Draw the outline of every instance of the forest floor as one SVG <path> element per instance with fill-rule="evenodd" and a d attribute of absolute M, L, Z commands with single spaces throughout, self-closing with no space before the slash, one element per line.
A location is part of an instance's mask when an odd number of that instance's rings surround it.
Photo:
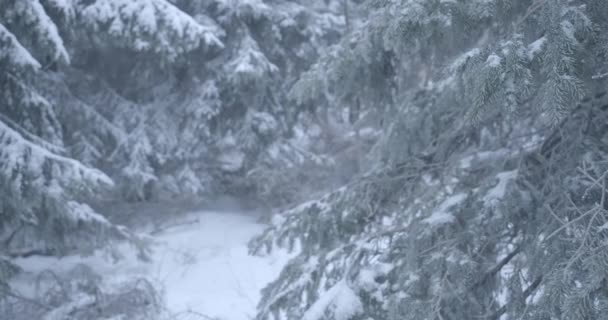
<path fill-rule="evenodd" d="M 46 269 L 60 276 L 67 275 L 79 264 L 84 264 L 103 276 L 104 282 L 116 284 L 139 277 L 147 279 L 161 289 L 167 308 L 179 320 L 199 319 L 204 315 L 214 319 L 231 320 L 244 320 L 253 319 L 260 296 L 260 290 L 277 276 L 289 257 L 287 253 L 281 252 L 265 257 L 256 257 L 248 255 L 247 244 L 250 239 L 263 230 L 264 226 L 258 222 L 255 215 L 221 212 L 195 212 L 181 217 L 176 223 L 153 233 L 152 238 L 153 244 L 150 262 L 139 261 L 133 249 L 125 245 L 115 249 L 125 257 L 113 262 L 107 249 L 96 252 L 93 256 L 85 257 L 72 256 L 63 258 L 31 257 L 18 260 L 17 263 L 25 270 L 24 274 L 15 280 L 15 285 L 23 296 L 35 296 L 35 286 L 34 275 Z"/>

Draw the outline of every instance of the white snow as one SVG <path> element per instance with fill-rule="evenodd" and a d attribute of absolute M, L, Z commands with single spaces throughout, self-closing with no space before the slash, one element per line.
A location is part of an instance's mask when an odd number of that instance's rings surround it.
<path fill-rule="evenodd" d="M 15 261 L 26 271 L 33 273 L 48 269 L 60 274 L 67 272 L 80 263 L 88 265 L 95 271 L 110 278 L 110 283 L 118 283 L 140 277 L 145 277 L 164 288 L 165 299 L 169 311 L 174 314 L 190 311 L 223 320 L 249 320 L 255 316 L 256 306 L 260 298 L 260 290 L 277 276 L 290 256 L 283 252 L 278 252 L 266 257 L 256 257 L 248 255 L 247 246 L 249 239 L 260 232 L 264 226 L 256 222 L 254 216 L 229 213 L 207 212 L 192 213 L 183 219 L 192 223 L 169 229 L 155 237 L 155 244 L 151 263 L 138 261 L 133 254 L 115 263 L 108 261 L 103 252 L 98 252 L 93 256 L 84 258 L 71 256 L 62 259 L 41 257 L 32 257 Z M 15 285 L 23 294 L 32 295 L 34 284 L 25 281 L 24 277 L 18 277 Z M 129 250 L 125 245 L 120 251 Z"/>
<path fill-rule="evenodd" d="M 73 201 L 68 201 L 67 204 L 68 211 L 65 212 L 65 215 L 71 220 L 75 222 L 96 222 L 105 225 L 110 225 L 109 221 L 107 221 L 105 217 L 97 213 L 87 205 Z"/>
<path fill-rule="evenodd" d="M 433 225 L 440 225 L 453 222 L 455 218 L 449 210 L 451 208 L 457 205 L 466 199 L 467 195 L 463 193 L 459 193 L 449 197 L 441 203 L 429 217 L 423 220 L 426 223 Z"/>
<path fill-rule="evenodd" d="M 261 289 L 278 275 L 282 267 L 287 260 L 287 256 L 279 254 L 265 258 L 248 256 L 247 241 L 262 230 L 263 226 L 254 222 L 254 218 L 232 214 L 208 213 L 200 216 L 200 224 L 185 230 L 175 230 L 170 234 L 164 235 L 161 240 L 165 240 L 165 248 L 182 251 L 179 255 L 173 255 L 173 262 L 168 257 L 165 267 L 158 265 L 157 276 L 164 277 L 167 294 L 167 302 L 170 309 L 176 311 L 191 309 L 211 316 L 229 320 L 250 319 L 254 316 Z M 175 258 L 191 256 L 190 264 L 175 263 Z"/>
<path fill-rule="evenodd" d="M 0 23 L 0 43 L 6 43 L 6 47 L 2 48 L 4 49 L 0 51 L 0 60 L 7 59 L 10 63 L 15 64 L 21 67 L 29 66 L 37 70 L 40 66 L 39 62 L 31 55 L 29 51 L 22 46 L 17 39 L 5 26 Z"/>
<path fill-rule="evenodd" d="M 517 177 L 518 170 L 502 172 L 496 175 L 498 182 L 494 187 L 490 189 L 483 199 L 486 205 L 495 203 L 504 197 L 506 193 L 506 188 L 509 182 Z"/>
<path fill-rule="evenodd" d="M 242 39 L 241 46 L 237 54 L 233 60 L 227 63 L 226 67 L 231 74 L 250 76 L 257 78 L 260 78 L 268 74 L 274 73 L 278 71 L 278 67 L 268 60 L 268 59 L 260 49 L 257 43 L 253 38 L 247 36 Z"/>
<path fill-rule="evenodd" d="M 275 118 L 270 114 L 266 112 L 251 112 L 247 115 L 252 119 L 249 120 L 251 123 L 257 130 L 261 134 L 267 135 L 271 133 L 277 129 L 278 124 Z"/>
<path fill-rule="evenodd" d="M 493 151 L 485 151 L 476 153 L 473 155 L 465 157 L 460 160 L 460 168 L 465 169 L 470 169 L 473 163 L 497 159 L 497 160 L 503 158 L 509 154 L 509 150 L 505 148 L 501 148 Z"/>
<path fill-rule="evenodd" d="M 455 71 L 460 69 L 465 66 L 465 65 L 469 60 L 478 56 L 481 54 L 481 50 L 477 48 L 475 48 L 463 54 L 456 58 L 454 62 L 449 66 L 449 70 L 451 71 Z"/>
<path fill-rule="evenodd" d="M 47 14 L 41 3 L 37 0 L 33 0 L 31 1 L 17 1 L 13 9 L 14 12 L 9 11 L 9 14 L 13 14 L 23 19 L 25 23 L 38 38 L 37 40 L 48 42 L 49 46 L 52 51 L 53 57 L 57 59 L 63 59 L 66 63 L 70 63 L 70 58 L 66 48 L 55 24 Z"/>
<path fill-rule="evenodd" d="M 168 2 L 156 0 L 99 0 L 82 8 L 81 13 L 89 25 L 102 32 L 106 25 L 110 23 L 109 33 L 115 37 L 129 39 L 132 43 L 133 47 L 138 50 L 151 50 L 167 54 L 171 58 L 197 48 L 202 44 L 211 47 L 223 48 L 223 44 L 214 32 L 217 28 L 213 26 L 203 25 Z"/>
<path fill-rule="evenodd" d="M 62 167 L 62 174 L 59 178 L 73 183 L 79 181 L 88 181 L 94 183 L 113 185 L 113 181 L 107 176 L 99 170 L 87 167 L 78 161 L 55 154 L 44 148 L 23 138 L 20 134 L 0 121 L 0 141 L 3 147 L 0 151 L 0 163 L 2 163 L 0 170 L 7 172 L 14 172 L 15 167 L 33 174 L 39 174 L 42 169 L 42 164 L 46 161 L 50 161 Z M 25 158 L 25 154 L 32 159 L 24 164 L 20 160 Z"/>
<path fill-rule="evenodd" d="M 563 34 L 571 41 L 575 43 L 577 42 L 576 38 L 574 34 L 575 32 L 575 28 L 570 21 L 562 21 L 560 24 Z"/>
<path fill-rule="evenodd" d="M 359 274 L 358 279 L 358 286 L 364 290 L 368 292 L 372 292 L 380 286 L 376 279 L 377 277 L 382 276 L 387 276 L 388 273 L 396 267 L 392 264 L 386 263 L 377 263 L 370 267 L 362 269 Z"/>
<path fill-rule="evenodd" d="M 529 60 L 533 60 L 537 55 L 541 53 L 548 39 L 544 36 L 535 41 L 528 45 L 528 58 Z"/>
<path fill-rule="evenodd" d="M 237 149 L 231 149 L 222 153 L 218 156 L 218 160 L 220 164 L 221 169 L 227 172 L 236 172 L 242 168 L 244 164 L 245 158 L 245 154 L 241 151 Z"/>
<path fill-rule="evenodd" d="M 55 9 L 62 13 L 63 16 L 68 18 L 69 19 L 73 19 L 76 13 L 75 3 L 74 0 L 46 0 L 46 3 Z"/>
<path fill-rule="evenodd" d="M 492 55 L 489 55 L 486 61 L 486 63 L 489 67 L 494 68 L 500 66 L 502 60 L 500 56 L 494 54 L 490 54 Z"/>
<path fill-rule="evenodd" d="M 320 296 L 318 300 L 308 309 L 302 318 L 302 320 L 316 320 L 321 319 L 326 312 L 329 312 L 333 315 L 332 319 L 339 320 L 347 320 L 363 311 L 363 306 L 357 294 L 348 285 L 343 279 L 326 292 Z"/>

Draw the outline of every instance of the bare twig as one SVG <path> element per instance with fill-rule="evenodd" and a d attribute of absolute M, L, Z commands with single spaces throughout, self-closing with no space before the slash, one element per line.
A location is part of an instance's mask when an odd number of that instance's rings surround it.
<path fill-rule="evenodd" d="M 150 233 L 150 235 L 157 235 L 166 231 L 169 229 L 182 226 L 190 225 L 194 224 L 199 223 L 199 219 L 195 217 L 195 219 L 185 221 L 177 222 L 170 224 L 162 226 L 162 225 L 158 226 L 153 230 Z"/>
<path fill-rule="evenodd" d="M 553 237 L 561 231 L 579 221 L 590 214 L 594 213 L 594 217 L 596 214 L 597 208 L 594 207 L 581 215 L 578 217 L 568 222 L 557 229 L 544 239 L 544 241 L 546 241 Z"/>
<path fill-rule="evenodd" d="M 604 208 L 605 202 L 606 187 L 605 178 L 602 183 L 602 195 L 600 205 L 600 207 L 595 207 L 595 212 L 588 223 L 584 236 L 583 240 L 581 244 L 577 250 L 575 254 L 570 260 L 567 265 L 563 272 L 565 272 L 570 269 L 573 264 L 578 260 L 583 253 L 583 249 L 587 242 L 588 238 L 590 234 L 591 228 L 595 219 L 599 213 L 603 212 L 602 208 Z"/>
<path fill-rule="evenodd" d="M 488 279 L 496 274 L 506 265 L 520 252 L 521 252 L 521 247 L 518 247 L 506 256 L 496 265 L 491 269 L 486 272 L 483 277 L 479 281 L 474 284 L 474 288 L 478 286 L 483 284 Z"/>
<path fill-rule="evenodd" d="M 540 285 L 542 281 L 542 276 L 539 276 L 533 283 L 524 290 L 523 295 L 524 300 L 528 298 Z M 489 319 L 496 320 L 500 318 L 507 310 L 507 304 L 506 304 L 500 308 L 497 312 L 492 315 Z"/>
<path fill-rule="evenodd" d="M 545 204 L 543 206 L 547 209 L 554 218 L 563 225 L 567 224 L 567 222 L 561 219 L 554 211 L 549 205 Z"/>
<path fill-rule="evenodd" d="M 209 320 L 219 320 L 219 318 L 209 316 L 200 312 L 189 309 L 172 315 L 170 319 L 175 319 L 175 320 L 179 319 L 183 315 L 189 315 L 197 317 L 202 319 Z"/>

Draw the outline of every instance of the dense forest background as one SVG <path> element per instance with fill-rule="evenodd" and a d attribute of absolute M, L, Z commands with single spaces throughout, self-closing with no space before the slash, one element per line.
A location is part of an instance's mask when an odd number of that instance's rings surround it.
<path fill-rule="evenodd" d="M 294 255 L 278 277 L 263 290 L 255 319 L 353 320 L 460 319 L 604 319 L 608 316 L 608 210 L 606 183 L 608 171 L 608 3 L 604 0 L 199 0 L 0 0 L 0 314 L 16 319 L 164 319 L 161 300 L 153 299 L 161 289 L 139 283 L 116 290 L 101 286 L 90 269 L 35 298 L 18 295 L 10 281 L 20 270 L 16 260 L 35 256 L 60 257 L 89 253 L 124 242 L 134 246 L 141 260 L 150 259 L 150 237 L 142 233 L 142 225 L 162 223 L 181 208 L 204 206 L 223 196 L 272 213 L 267 230 L 250 242 L 250 254 L 261 255 L 287 249 Z M 162 215 L 124 210 L 135 202 L 166 212 Z"/>

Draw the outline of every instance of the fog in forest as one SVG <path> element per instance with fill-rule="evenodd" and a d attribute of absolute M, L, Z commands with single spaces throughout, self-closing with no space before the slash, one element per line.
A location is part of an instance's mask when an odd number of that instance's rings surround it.
<path fill-rule="evenodd" d="M 0 320 L 608 320 L 608 0 L 0 0 Z"/>

